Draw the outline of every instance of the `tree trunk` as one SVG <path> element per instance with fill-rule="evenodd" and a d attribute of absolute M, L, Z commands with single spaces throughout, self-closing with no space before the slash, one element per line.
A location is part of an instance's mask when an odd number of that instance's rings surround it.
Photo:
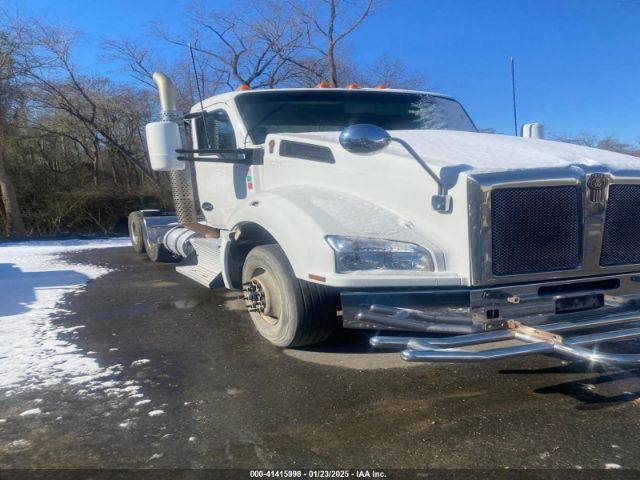
<path fill-rule="evenodd" d="M 95 186 L 98 186 L 99 182 L 100 155 L 100 146 L 98 136 L 95 136 L 93 144 L 94 148 L 93 172 L 93 181 Z"/>
<path fill-rule="evenodd" d="M 336 17 L 336 5 L 335 0 L 330 0 L 330 6 L 329 23 L 327 31 L 327 39 L 328 43 L 327 48 L 327 60 L 330 78 L 329 82 L 333 88 L 338 86 L 337 70 L 335 59 L 335 45 L 334 32 Z"/>
<path fill-rule="evenodd" d="M 331 87 L 338 87 L 338 83 L 337 70 L 335 62 L 335 52 L 333 46 L 330 46 L 328 50 L 327 56 L 327 60 L 330 80 L 329 81 Z"/>
<path fill-rule="evenodd" d="M 0 192 L 5 214 L 6 226 L 6 233 L 8 236 L 13 235 L 24 235 L 26 231 L 13 185 L 13 184 L 6 171 L 4 161 L 4 153 L 0 142 Z"/>

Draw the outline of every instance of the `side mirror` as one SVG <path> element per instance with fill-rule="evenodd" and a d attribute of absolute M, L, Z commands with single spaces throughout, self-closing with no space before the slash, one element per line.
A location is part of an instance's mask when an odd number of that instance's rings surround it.
<path fill-rule="evenodd" d="M 178 125 L 170 121 L 161 121 L 147 124 L 145 130 L 146 134 L 147 146 L 151 168 L 156 171 L 168 171 L 183 170 L 185 167 L 185 163 L 178 160 L 177 150 L 182 148 L 182 144 Z"/>
<path fill-rule="evenodd" d="M 340 144 L 348 152 L 356 154 L 365 154 L 374 153 L 387 147 L 392 140 L 392 138 L 387 131 L 377 126 L 369 124 L 355 124 L 344 129 L 340 135 L 339 140 Z"/>
<path fill-rule="evenodd" d="M 544 139 L 544 129 L 543 124 L 539 123 L 530 123 L 522 125 L 522 137 L 525 138 Z"/>

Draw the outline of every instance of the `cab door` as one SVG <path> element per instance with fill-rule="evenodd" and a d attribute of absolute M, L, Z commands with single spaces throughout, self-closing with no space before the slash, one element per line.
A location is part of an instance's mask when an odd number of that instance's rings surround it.
<path fill-rule="evenodd" d="M 247 176 L 249 172 L 249 166 L 241 163 L 230 163 L 200 162 L 194 161 L 200 206 L 208 224 L 215 227 L 224 228 L 227 220 L 241 201 L 247 197 Z M 220 107 L 204 113 L 204 116 L 197 115 L 192 124 L 194 146 L 199 149 L 233 149 L 238 148 L 237 134 L 226 108 Z M 195 155 L 206 157 L 207 153 Z"/>

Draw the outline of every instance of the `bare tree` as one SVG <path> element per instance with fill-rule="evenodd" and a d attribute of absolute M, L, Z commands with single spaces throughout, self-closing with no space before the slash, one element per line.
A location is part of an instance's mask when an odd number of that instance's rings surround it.
<path fill-rule="evenodd" d="M 289 60 L 301 47 L 302 30 L 296 28 L 291 9 L 275 0 L 268 0 L 261 2 L 240 2 L 233 11 L 207 11 L 200 8 L 191 14 L 192 28 L 181 34 L 170 33 L 161 28 L 157 29 L 160 37 L 172 44 L 185 48 L 185 56 L 190 54 L 187 49 L 192 48 L 197 56 L 197 65 L 201 70 L 202 78 L 206 77 L 208 83 L 204 88 L 209 95 L 222 87 L 232 89 L 240 85 L 246 85 L 253 88 L 274 87 L 292 79 L 296 74 Z"/>
<path fill-rule="evenodd" d="M 0 193 L 3 207 L 0 211 L 4 219 L 6 234 L 24 235 L 26 231 L 13 182 L 7 171 L 5 158 L 12 128 L 11 110 L 15 107 L 14 103 L 18 94 L 14 81 L 17 74 L 14 58 L 14 54 L 17 47 L 6 34 L 0 33 Z"/>
<path fill-rule="evenodd" d="M 424 88 L 426 81 L 426 75 L 419 72 L 413 71 L 404 63 L 398 59 L 387 55 L 380 56 L 371 64 L 364 69 L 364 78 L 358 82 L 363 83 L 367 82 L 371 85 L 384 85 L 392 88 L 407 89 L 413 89 L 415 90 Z"/>
<path fill-rule="evenodd" d="M 23 71 L 24 81 L 30 89 L 33 106 L 42 111 L 57 111 L 65 114 L 79 122 L 83 129 L 91 133 L 96 151 L 95 161 L 99 162 L 99 145 L 109 147 L 124 160 L 130 163 L 144 175 L 148 181 L 157 186 L 158 182 L 147 161 L 141 133 L 151 114 L 149 101 L 142 101 L 146 96 L 131 87 L 120 87 L 104 78 L 90 78 L 79 75 L 72 61 L 72 48 L 76 38 L 75 34 L 31 21 L 29 25 L 22 23 L 15 28 L 21 48 L 15 56 Z M 136 139 L 136 143 L 131 143 L 131 139 Z"/>
<path fill-rule="evenodd" d="M 596 148 L 629 155 L 640 156 L 640 148 L 634 146 L 630 144 L 621 141 L 613 135 L 608 135 L 600 138 L 593 134 L 583 132 L 575 136 L 559 135 L 554 136 L 553 139 L 557 141 Z"/>
<path fill-rule="evenodd" d="M 340 84 L 338 50 L 343 44 L 346 38 L 362 25 L 365 20 L 374 13 L 374 0 L 314 0 L 303 4 L 290 1 L 289 5 L 299 14 L 305 32 L 306 40 L 306 46 L 310 51 L 320 55 L 324 60 L 330 86 L 336 87 Z M 296 65 L 302 69 L 309 65 L 301 62 Z"/>

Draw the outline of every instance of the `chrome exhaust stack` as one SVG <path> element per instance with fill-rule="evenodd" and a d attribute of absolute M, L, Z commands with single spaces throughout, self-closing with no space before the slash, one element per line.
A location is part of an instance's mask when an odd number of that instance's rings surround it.
<path fill-rule="evenodd" d="M 157 171 L 167 171 L 169 175 L 177 222 L 185 228 L 207 238 L 219 238 L 220 230 L 199 223 L 196 208 L 196 196 L 192 178 L 192 167 L 190 162 L 183 161 L 179 156 L 178 151 L 184 148 L 189 143 L 186 135 L 183 112 L 178 109 L 177 102 L 177 89 L 169 77 L 157 71 L 152 78 L 158 89 L 161 110 L 160 121 L 151 123 L 146 126 L 147 147 L 152 168 Z M 172 226 L 167 223 L 154 233 L 154 237 L 160 241 Z M 169 249 L 175 255 L 183 256 L 184 247 Z"/>
<path fill-rule="evenodd" d="M 197 217 L 195 205 L 194 191 L 192 181 L 190 164 L 186 162 L 184 170 L 170 170 L 169 174 L 174 205 L 178 222 L 184 225 L 193 224 L 197 224 Z M 175 86 L 168 76 L 159 72 L 155 72 L 152 78 L 158 89 L 161 109 L 161 121 L 177 123 L 183 148 L 187 143 L 186 133 L 183 122 L 183 113 L 178 109 L 177 102 L 177 91 Z"/>

